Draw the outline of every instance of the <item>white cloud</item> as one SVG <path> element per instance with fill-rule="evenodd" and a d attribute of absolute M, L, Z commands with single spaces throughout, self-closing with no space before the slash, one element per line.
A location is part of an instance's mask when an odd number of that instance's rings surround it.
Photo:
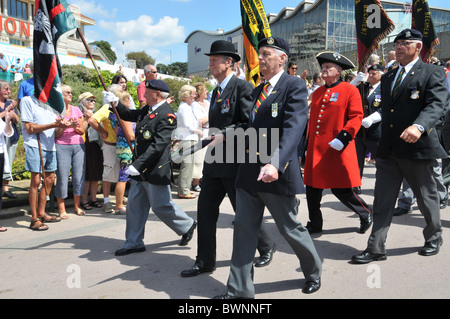
<path fill-rule="evenodd" d="M 144 51 L 158 61 L 167 60 L 167 53 L 163 51 L 166 46 L 183 42 L 185 38 L 185 31 L 184 27 L 179 25 L 179 19 L 166 16 L 155 22 L 152 17 L 145 15 L 141 15 L 136 20 L 122 21 L 110 21 L 102 20 L 98 22 L 98 27 L 107 32 L 109 36 L 107 39 L 116 50 L 117 57 L 122 56 L 123 45 L 121 41 L 125 41 L 125 53 L 132 52 Z"/>
<path fill-rule="evenodd" d="M 105 9 L 104 6 L 93 1 L 79 0 L 74 0 L 69 4 L 79 7 L 82 14 L 87 16 L 89 17 L 93 16 L 102 17 L 114 18 L 116 16 L 117 10 L 116 8 L 115 8 L 111 10 Z"/>

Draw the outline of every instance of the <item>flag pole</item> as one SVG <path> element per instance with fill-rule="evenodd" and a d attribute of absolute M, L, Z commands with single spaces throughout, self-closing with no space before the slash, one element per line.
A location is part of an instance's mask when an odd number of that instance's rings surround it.
<path fill-rule="evenodd" d="M 84 45 L 94 67 L 105 91 L 107 91 L 107 87 L 96 64 L 91 52 L 85 39 L 80 29 L 81 28 L 77 28 L 77 31 Z M 133 156 L 134 159 L 135 157 L 134 149 L 131 143 L 130 138 L 126 130 L 123 130 L 124 134 Z M 117 118 L 119 122 L 120 127 L 123 129 L 124 125 L 123 124 L 123 120 L 121 119 L 115 106 L 111 103 L 111 105 Z"/>

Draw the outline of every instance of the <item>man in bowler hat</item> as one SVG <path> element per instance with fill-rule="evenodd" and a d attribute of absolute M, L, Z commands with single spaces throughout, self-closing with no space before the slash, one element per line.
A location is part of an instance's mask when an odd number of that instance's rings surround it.
<path fill-rule="evenodd" d="M 151 208 L 155 214 L 159 218 L 178 235 L 182 237 L 178 245 L 185 246 L 191 240 L 197 223 L 173 202 L 170 189 L 171 169 L 170 165 L 166 165 L 170 160 L 170 147 L 173 130 L 177 127 L 175 115 L 166 100 L 169 95 L 169 86 L 161 80 L 146 80 L 146 97 L 147 105 L 141 109 L 131 110 L 119 102 L 117 109 L 119 116 L 126 121 L 136 122 L 134 160 L 127 170 L 131 178 L 126 217 L 126 239 L 123 248 L 116 250 L 115 255 L 120 256 L 132 253 L 145 251 L 144 239 L 145 225 Z M 117 102 L 116 96 L 109 92 L 105 92 L 105 99 L 109 102 Z"/>
<path fill-rule="evenodd" d="M 280 232 L 292 248 L 299 259 L 306 282 L 302 290 L 305 293 L 314 293 L 320 288 L 321 262 L 308 231 L 296 218 L 299 201 L 295 195 L 304 191 L 297 154 L 297 147 L 307 123 L 308 106 L 307 101 L 308 91 L 305 83 L 302 79 L 288 75 L 284 70 L 289 52 L 289 45 L 284 39 L 271 37 L 259 41 L 259 64 L 266 81 L 253 90 L 253 105 L 250 115 L 249 129 L 255 130 L 258 141 L 248 141 L 246 148 L 246 162 L 240 165 L 236 181 L 237 203 L 233 242 L 233 250 L 226 294 L 215 297 L 220 299 L 254 298 L 255 292 L 253 281 L 254 270 L 252 261 L 257 245 L 258 232 L 262 221 L 265 208 L 269 210 Z M 270 151 L 270 156 L 262 157 L 266 150 Z M 278 134 L 278 138 L 272 138 L 272 134 Z"/>
<path fill-rule="evenodd" d="M 198 243 L 196 260 L 193 266 L 180 272 L 182 277 L 190 277 L 215 270 L 216 256 L 216 225 L 219 215 L 220 204 L 227 194 L 234 210 L 236 209 L 236 200 L 235 179 L 239 164 L 237 160 L 237 147 L 236 142 L 233 149 L 228 149 L 225 142 L 217 146 L 223 146 L 223 156 L 221 161 L 211 161 L 207 160 L 209 156 L 216 156 L 215 149 L 211 147 L 211 153 L 206 155 L 203 171 L 202 189 L 199 195 L 197 212 L 198 224 Z M 229 41 L 219 40 L 212 43 L 210 52 L 205 55 L 209 56 L 209 65 L 212 75 L 218 80 L 219 84 L 213 91 L 210 104 L 209 119 L 210 132 L 223 133 L 227 130 L 242 127 L 247 125 L 252 104 L 251 98 L 252 84 L 237 78 L 233 72 L 234 63 L 240 61 L 240 57 L 235 51 L 234 45 Z M 255 262 L 258 267 L 266 266 L 271 262 L 273 253 L 275 249 L 275 244 L 266 231 L 262 223 L 259 235 L 258 249 L 261 255 Z M 234 152 L 232 162 L 227 162 L 227 155 L 229 151 Z M 217 138 L 212 144 L 219 143 Z M 222 135 L 217 133 L 217 137 Z"/>
<path fill-rule="evenodd" d="M 385 245 L 388 231 L 391 223 L 396 200 L 403 178 L 407 181 L 416 196 L 418 206 L 420 211 L 424 216 L 426 224 L 423 233 L 425 244 L 419 251 L 419 255 L 428 256 L 437 254 L 442 243 L 442 229 L 440 217 L 439 197 L 433 172 L 433 162 L 438 158 L 443 158 L 447 156 L 439 141 L 435 127 L 437 122 L 445 112 L 447 95 L 443 68 L 422 62 L 420 55 L 422 47 L 422 35 L 419 31 L 412 29 L 405 29 L 398 34 L 394 40 L 396 55 L 399 67 L 386 73 L 381 80 L 381 91 L 383 104 L 381 136 L 378 149 L 376 163 L 376 177 L 374 197 L 374 219 L 372 231 L 365 251 L 352 257 L 353 263 L 361 264 L 387 259 Z"/>

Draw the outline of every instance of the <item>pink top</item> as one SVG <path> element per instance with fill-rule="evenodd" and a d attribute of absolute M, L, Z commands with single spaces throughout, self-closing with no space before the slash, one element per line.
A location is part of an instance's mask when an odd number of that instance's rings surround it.
<path fill-rule="evenodd" d="M 84 144 L 83 136 L 77 133 L 76 133 L 75 129 L 71 127 L 68 127 L 63 133 L 60 137 L 56 138 L 56 143 L 62 145 L 83 144 Z M 70 105 L 71 110 L 71 114 L 68 116 L 66 112 L 65 120 L 70 120 L 71 118 L 75 118 L 79 119 L 84 117 L 81 111 L 78 107 Z"/>

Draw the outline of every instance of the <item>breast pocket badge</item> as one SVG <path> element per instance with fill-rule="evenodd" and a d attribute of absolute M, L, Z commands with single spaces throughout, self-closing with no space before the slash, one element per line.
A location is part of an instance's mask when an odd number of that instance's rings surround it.
<path fill-rule="evenodd" d="M 419 96 L 419 91 L 417 89 L 413 89 L 411 92 L 411 99 L 415 100 L 418 99 L 419 99 L 420 95 Z"/>
<path fill-rule="evenodd" d="M 227 99 L 223 101 L 221 110 L 221 114 L 224 114 L 229 112 L 230 108 L 230 101 Z"/>
<path fill-rule="evenodd" d="M 337 102 L 339 94 L 340 93 L 332 93 L 332 94 L 329 101 L 332 102 Z"/>
<path fill-rule="evenodd" d="M 146 130 L 143 134 L 144 139 L 148 140 L 149 139 L 153 136 L 152 135 L 150 131 L 148 130 Z"/>
<path fill-rule="evenodd" d="M 271 107 L 272 116 L 273 118 L 277 117 L 278 113 L 278 103 L 273 103 Z"/>
<path fill-rule="evenodd" d="M 381 95 L 375 95 L 375 99 L 373 103 L 373 106 L 378 107 L 380 105 L 381 99 Z"/>

